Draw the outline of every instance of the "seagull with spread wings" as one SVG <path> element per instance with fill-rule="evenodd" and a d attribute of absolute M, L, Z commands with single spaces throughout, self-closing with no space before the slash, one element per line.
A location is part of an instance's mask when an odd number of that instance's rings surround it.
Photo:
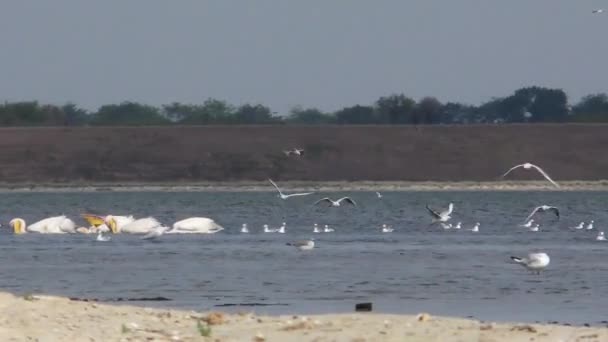
<path fill-rule="evenodd" d="M 532 212 L 524 221 L 524 222 L 528 222 L 536 213 L 540 213 L 548 211 L 551 211 L 557 216 L 558 220 L 560 216 L 558 208 L 553 206 L 543 205 L 535 208 Z"/>
<path fill-rule="evenodd" d="M 523 168 L 528 170 L 533 168 L 535 169 L 543 175 L 543 177 L 553 184 L 555 187 L 559 188 L 559 185 L 551 179 L 551 178 L 546 172 L 536 165 L 535 165 L 531 163 L 525 163 L 514 166 L 510 169 L 504 174 L 503 174 L 501 178 L 503 178 L 509 174 L 512 171 L 518 168 L 523 167 Z"/>
<path fill-rule="evenodd" d="M 282 193 L 281 189 L 270 179 L 268 179 L 269 181 L 275 188 L 278 191 L 278 195 L 277 196 L 282 199 L 285 200 L 291 197 L 300 196 L 304 196 L 313 194 L 313 192 L 301 193 L 288 194 L 288 195 Z"/>
<path fill-rule="evenodd" d="M 453 211 L 453 207 L 454 209 L 453 203 L 450 203 L 447 210 L 440 212 L 434 210 L 427 205 L 426 204 L 426 208 L 429 212 L 433 219 L 432 218 L 432 223 L 441 222 L 446 222 L 450 220 L 451 218 L 451 214 Z"/>
<path fill-rule="evenodd" d="M 315 202 L 314 205 L 324 202 L 328 203 L 329 208 L 330 207 L 340 207 L 343 201 L 354 206 L 356 206 L 356 202 L 349 197 L 343 197 L 335 201 L 327 197 L 326 197 Z"/>

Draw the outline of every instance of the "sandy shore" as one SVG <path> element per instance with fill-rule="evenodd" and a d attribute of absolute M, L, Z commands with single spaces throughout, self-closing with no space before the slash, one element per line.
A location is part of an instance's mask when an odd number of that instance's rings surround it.
<path fill-rule="evenodd" d="M 154 309 L 126 306 L 117 306 L 91 302 L 74 301 L 60 297 L 29 295 L 20 297 L 0 292 L 0 340 L 5 341 L 241 341 L 348 341 L 352 342 L 375 341 L 508 341 L 552 341 L 608 341 L 608 329 L 595 327 L 577 327 L 550 325 L 480 322 L 473 320 L 440 317 L 424 314 L 416 316 L 366 313 L 304 316 L 260 316 L 247 312 L 239 314 L 205 313 L 189 311 Z"/>
<path fill-rule="evenodd" d="M 384 182 L 366 181 L 349 182 L 345 181 L 327 182 L 301 181 L 278 181 L 281 187 L 290 191 L 311 191 L 322 192 L 345 191 L 608 191 L 608 180 L 600 180 L 596 181 L 561 181 L 559 189 L 544 181 L 504 181 L 482 182 L 404 182 L 388 181 Z M 12 184 L 0 183 L 0 192 L 105 192 L 109 191 L 140 192 L 188 192 L 211 191 L 275 191 L 267 181 L 238 181 L 236 182 L 177 183 L 61 183 L 39 184 Z"/>

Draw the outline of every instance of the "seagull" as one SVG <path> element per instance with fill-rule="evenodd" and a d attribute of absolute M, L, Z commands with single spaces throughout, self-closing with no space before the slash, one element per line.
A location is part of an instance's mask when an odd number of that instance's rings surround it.
<path fill-rule="evenodd" d="M 538 232 L 540 230 L 540 226 L 541 225 L 537 224 L 535 226 L 530 228 L 529 230 L 533 232 Z"/>
<path fill-rule="evenodd" d="M 426 207 L 432 217 L 433 215 L 432 223 L 441 222 L 446 222 L 451 219 L 451 214 L 453 210 L 453 203 L 449 203 L 448 210 L 442 212 L 438 212 L 432 209 L 427 205 Z"/>
<path fill-rule="evenodd" d="M 596 14 L 603 13 L 604 11 L 604 9 L 595 9 L 591 11 L 593 12 L 591 13 Z"/>
<path fill-rule="evenodd" d="M 283 235 L 286 231 L 285 232 L 286 224 L 284 221 L 281 226 L 278 230 L 275 231 L 278 233 L 283 233 Z"/>
<path fill-rule="evenodd" d="M 315 223 L 314 222 L 313 233 L 320 233 L 321 231 L 319 229 L 318 225 Z"/>
<path fill-rule="evenodd" d="M 106 242 L 111 240 L 111 237 L 109 236 L 104 236 L 102 232 L 100 231 L 99 230 L 97 237 L 96 236 L 96 241 L 102 242 Z"/>
<path fill-rule="evenodd" d="M 390 233 L 394 231 L 394 229 L 392 227 L 388 226 L 385 224 L 383 224 L 381 229 L 382 233 Z"/>
<path fill-rule="evenodd" d="M 554 206 L 542 205 L 543 206 L 536 207 L 532 212 L 524 221 L 525 222 L 526 222 L 531 219 L 531 217 L 537 213 L 538 212 L 553 211 L 559 220 L 559 210 L 555 207 Z"/>
<path fill-rule="evenodd" d="M 519 226 L 521 226 L 522 227 L 529 228 L 533 225 L 531 224 L 535 221 L 532 219 L 530 220 L 525 223 Z"/>
<path fill-rule="evenodd" d="M 278 192 L 278 194 L 277 196 L 282 199 L 285 200 L 291 197 L 300 196 L 304 196 L 308 195 L 313 194 L 313 192 L 301 193 L 296 193 L 287 195 L 283 194 L 279 187 L 270 179 L 268 179 Z"/>
<path fill-rule="evenodd" d="M 241 230 L 239 231 L 242 233 L 249 233 L 249 231 L 246 223 L 245 222 L 242 226 Z"/>
<path fill-rule="evenodd" d="M 383 196 L 381 196 L 383 195 L 378 192 L 375 192 L 377 196 L 377 198 L 382 199 Z"/>
<path fill-rule="evenodd" d="M 305 240 L 301 240 L 285 244 L 291 246 L 293 246 L 302 251 L 307 250 L 311 250 L 315 247 L 314 239 L 310 238 L 312 239 Z"/>
<path fill-rule="evenodd" d="M 594 222 L 592 219 L 588 225 L 587 225 L 586 229 L 588 230 L 592 230 L 594 228 L 593 226 Z"/>
<path fill-rule="evenodd" d="M 597 236 L 596 239 L 598 241 L 604 241 L 606 240 L 604 234 L 604 232 L 602 231 L 600 231 Z"/>
<path fill-rule="evenodd" d="M 266 233 L 271 233 L 275 231 L 273 230 L 271 230 L 268 225 L 269 224 L 264 224 L 263 227 L 263 232 Z"/>
<path fill-rule="evenodd" d="M 343 197 L 339 199 L 336 201 L 331 200 L 331 199 L 326 197 L 315 202 L 314 205 L 316 205 L 322 202 L 327 202 L 329 207 L 340 207 L 343 201 L 347 203 L 354 205 L 352 206 L 356 206 L 356 205 L 355 201 L 348 197 Z"/>
<path fill-rule="evenodd" d="M 479 228 L 480 224 L 478 221 L 473 228 L 470 230 L 473 232 L 479 232 Z"/>
<path fill-rule="evenodd" d="M 142 240 L 153 240 L 162 236 L 165 232 L 169 230 L 169 228 L 167 227 L 162 226 L 151 229 L 148 233 L 141 237 Z"/>
<path fill-rule="evenodd" d="M 452 225 L 450 224 L 448 224 L 441 222 L 441 227 L 442 225 L 443 229 L 448 230 L 452 228 Z"/>
<path fill-rule="evenodd" d="M 584 229 L 584 222 L 580 222 L 578 226 L 572 227 L 570 228 L 579 230 L 581 229 Z"/>
<path fill-rule="evenodd" d="M 502 179 L 506 176 L 512 171 L 520 167 L 522 167 L 525 169 L 529 169 L 533 168 L 535 169 L 543 175 L 545 179 L 552 183 L 555 187 L 559 188 L 559 185 L 551 179 L 547 173 L 539 167 L 533 164 L 529 163 L 525 163 L 523 164 L 517 165 L 508 170 L 505 174 L 502 175 Z"/>
<path fill-rule="evenodd" d="M 289 157 L 291 155 L 301 156 L 304 155 L 304 149 L 296 148 L 295 148 L 291 150 L 284 150 L 283 153 L 287 156 Z"/>
<path fill-rule="evenodd" d="M 519 257 L 511 256 L 511 259 L 517 263 L 525 267 L 529 270 L 534 271 L 538 274 L 540 274 L 540 271 L 547 267 L 550 262 L 549 256 L 545 253 L 530 253 L 527 258 L 523 258 Z"/>
<path fill-rule="evenodd" d="M 330 226 L 326 225 L 324 227 L 324 233 L 327 233 L 334 232 L 334 229 L 329 227 Z"/>
<path fill-rule="evenodd" d="M 461 229 L 461 222 L 459 222 L 456 224 L 457 225 L 452 228 L 454 229 Z"/>

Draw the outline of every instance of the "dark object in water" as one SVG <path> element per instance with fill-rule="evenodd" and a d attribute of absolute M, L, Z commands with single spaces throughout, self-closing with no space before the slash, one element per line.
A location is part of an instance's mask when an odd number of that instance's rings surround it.
<path fill-rule="evenodd" d="M 367 302 L 365 303 L 357 303 L 355 306 L 355 311 L 358 312 L 371 312 L 372 310 L 372 304 L 371 302 Z"/>
<path fill-rule="evenodd" d="M 96 302 L 103 302 L 126 301 L 171 301 L 172 299 L 160 296 L 156 297 L 151 297 L 129 298 L 121 298 L 123 297 L 105 299 L 91 298 L 86 298 L 70 297 L 69 299 L 73 301 Z"/>
<path fill-rule="evenodd" d="M 213 306 L 218 307 L 223 307 L 242 306 L 288 306 L 288 304 L 276 303 L 226 303 L 224 304 L 217 304 Z"/>

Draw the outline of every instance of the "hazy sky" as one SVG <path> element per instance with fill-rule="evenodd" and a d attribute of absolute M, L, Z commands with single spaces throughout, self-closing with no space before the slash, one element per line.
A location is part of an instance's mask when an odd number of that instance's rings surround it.
<path fill-rule="evenodd" d="M 608 92 L 608 13 L 592 15 L 590 10 L 608 6 L 607 1 L 561 0 L 298 0 L 213 0 L 100 0 L 96 1 L 66 0 L 39 1 L 5 0 L 0 7 L 0 100 L 36 100 L 58 104 L 71 101 L 92 110 L 103 104 L 132 100 L 157 105 L 174 101 L 200 103 L 210 96 L 234 103 L 259 102 L 283 113 L 294 105 L 313 106 L 326 110 L 334 110 L 346 105 L 371 104 L 380 96 L 402 92 L 415 98 L 433 94 L 442 101 L 458 101 L 477 104 L 496 96 L 506 96 L 520 86 L 533 85 L 564 88 L 573 101 L 588 93 Z"/>

